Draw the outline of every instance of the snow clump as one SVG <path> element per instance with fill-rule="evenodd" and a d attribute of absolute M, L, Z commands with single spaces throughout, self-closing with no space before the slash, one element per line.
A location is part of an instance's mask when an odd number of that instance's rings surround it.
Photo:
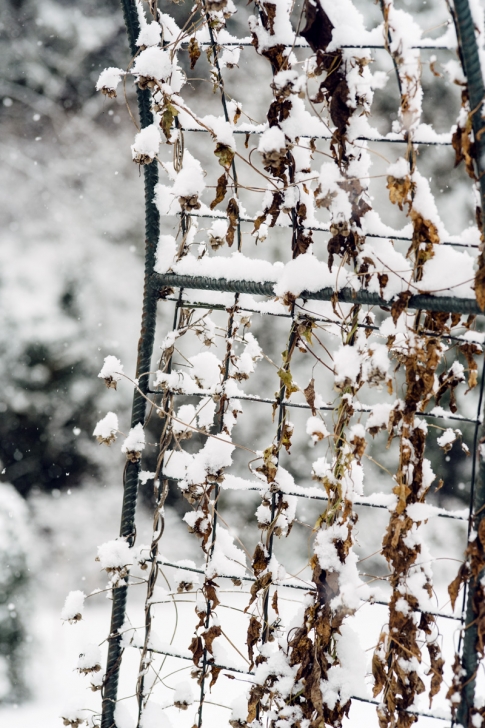
<path fill-rule="evenodd" d="M 113 67 L 110 67 L 102 71 L 96 84 L 96 90 L 101 92 L 111 98 L 115 98 L 117 95 L 116 91 L 117 87 L 121 81 L 122 76 L 126 73 L 121 69 Z"/>
<path fill-rule="evenodd" d="M 109 445 L 116 440 L 116 433 L 118 430 L 118 418 L 116 414 L 112 412 L 108 412 L 104 418 L 98 422 L 93 432 L 93 436 L 96 437 L 99 443 Z"/>
<path fill-rule="evenodd" d="M 121 448 L 122 453 L 126 454 L 128 460 L 135 462 L 139 461 L 141 457 L 141 453 L 145 447 L 145 434 L 142 423 L 139 423 L 131 429 Z"/>
<path fill-rule="evenodd" d="M 117 388 L 117 383 L 121 380 L 123 372 L 123 366 L 118 358 L 112 355 L 108 355 L 104 360 L 104 364 L 97 377 L 104 379 L 105 383 L 108 388 Z"/>
<path fill-rule="evenodd" d="M 81 620 L 83 615 L 84 607 L 84 601 L 86 596 L 82 591 L 76 590 L 69 593 L 66 598 L 64 606 L 61 612 L 61 618 L 63 621 L 67 621 L 73 624 Z"/>

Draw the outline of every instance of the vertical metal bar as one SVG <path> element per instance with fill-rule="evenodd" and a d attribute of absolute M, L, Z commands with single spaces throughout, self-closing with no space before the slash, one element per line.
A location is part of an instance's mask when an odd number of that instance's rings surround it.
<path fill-rule="evenodd" d="M 475 594 L 481 578 L 485 575 L 485 569 L 475 576 L 471 576 L 469 583 L 465 585 L 463 597 L 462 618 L 463 629 L 460 635 L 458 653 L 463 642 L 462 659 L 462 667 L 465 671 L 463 682 L 461 701 L 457 711 L 456 722 L 465 727 L 469 725 L 470 710 L 474 704 L 476 677 L 478 665 L 477 640 L 478 632 L 474 607 Z M 485 439 L 485 425 L 478 422 L 482 411 L 485 385 L 485 362 L 482 371 L 474 437 L 470 501 L 470 512 L 468 524 L 468 541 L 472 526 L 478 531 L 481 521 L 485 516 L 485 459 L 480 450 L 480 445 Z M 479 461 L 477 470 L 477 456 Z"/>
<path fill-rule="evenodd" d="M 457 34 L 459 55 L 466 78 L 475 144 L 475 155 L 481 199 L 482 225 L 485 208 L 485 124 L 482 117 L 482 112 L 485 95 L 484 82 L 474 24 L 468 0 L 454 0 L 452 13 Z M 471 575 L 469 582 L 465 587 L 463 599 L 463 607 L 466 601 L 466 613 L 459 648 L 463 642 L 462 657 L 462 667 L 464 671 L 462 682 L 461 702 L 458 708 L 456 721 L 463 726 L 469 726 L 470 712 L 474 704 L 476 677 L 479 659 L 477 650 L 478 634 L 475 611 L 475 600 L 479 583 L 485 572 L 483 569 L 479 574 Z M 485 461 L 480 452 L 479 444 L 485 437 L 485 428 L 483 424 L 479 432 L 478 425 L 475 429 L 473 456 L 474 457 L 470 498 L 470 515 L 468 531 L 469 537 L 472 525 L 477 531 L 485 514 Z M 485 370 L 481 380 L 477 420 L 482 409 Z M 477 467 L 476 460 L 479 456 L 478 475 L 475 481 Z"/>
<path fill-rule="evenodd" d="M 150 284 L 150 278 L 153 272 L 160 225 L 159 214 L 154 201 L 154 192 L 158 179 L 158 170 L 157 161 L 144 166 L 145 205 L 145 269 L 142 318 L 136 370 L 140 391 L 135 389 L 132 406 L 131 427 L 145 423 L 146 401 L 144 397 L 147 392 L 149 383 L 148 378 L 153 350 L 156 320 L 157 297 Z M 101 728 L 113 728 L 115 724 L 114 717 L 122 652 L 119 631 L 125 620 L 125 616 L 128 587 L 126 581 L 124 585 L 113 590 L 113 600 L 105 683 L 103 690 L 102 719 Z M 135 539 L 135 516 L 138 487 L 139 463 L 126 462 L 120 533 L 132 546 Z M 136 7 L 134 0 L 122 0 L 122 6 L 131 54 L 135 55 L 137 51 L 136 42 L 140 30 Z M 137 96 L 141 128 L 151 125 L 153 120 L 150 105 L 150 91 L 137 89 Z"/>
<path fill-rule="evenodd" d="M 482 216 L 485 210 L 485 135 L 483 131 L 485 127 L 485 122 L 482 117 L 482 110 L 485 97 L 485 88 L 474 24 L 468 0 L 453 0 L 454 10 L 453 16 L 457 34 L 460 57 L 467 82 L 468 93 L 476 148 L 475 156 L 477 164 L 480 189 Z"/>

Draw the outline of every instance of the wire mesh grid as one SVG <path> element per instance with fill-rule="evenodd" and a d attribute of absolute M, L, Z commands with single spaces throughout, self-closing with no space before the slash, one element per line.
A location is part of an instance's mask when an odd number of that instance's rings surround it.
<path fill-rule="evenodd" d="M 355 703 L 377 706 L 377 713 L 358 713 L 370 724 L 406 726 L 419 719 L 478 726 L 483 706 L 475 698 L 480 641 L 480 556 L 473 552 L 485 503 L 483 475 L 477 472 L 484 379 L 477 374 L 481 335 L 474 331 L 480 307 L 474 297 L 459 294 L 461 281 L 435 293 L 418 284 L 437 243 L 452 248 L 479 249 L 479 237 L 442 235 L 434 241 L 430 224 L 416 246 L 416 224 L 398 231 L 375 223 L 362 233 L 361 219 L 353 219 L 357 250 L 367 238 L 414 244 L 415 265 L 408 290 L 391 294 L 381 276 L 388 266 L 379 271 L 379 286 L 360 285 L 367 272 L 350 255 L 354 275 L 328 285 L 326 276 L 304 274 L 295 290 L 270 275 L 260 244 L 252 269 L 242 257 L 232 266 L 217 264 L 226 258 L 224 242 L 242 251 L 244 240 L 264 242 L 261 230 L 277 231 L 290 259 L 296 261 L 318 244 L 307 233 L 329 234 L 328 255 L 346 256 L 342 240 L 354 232 L 335 228 L 335 218 L 307 221 L 296 195 L 285 201 L 280 189 L 305 189 L 306 180 L 296 176 L 292 148 L 317 153 L 317 140 L 329 142 L 324 153 L 342 170 L 342 157 L 361 143 L 405 145 L 409 176 L 415 174 L 418 145 L 450 147 L 453 132 L 438 134 L 426 126 L 382 134 L 368 127 L 349 142 L 334 123 L 293 133 L 292 144 L 266 160 L 266 179 L 272 178 L 261 212 L 248 215 L 242 201 L 250 185 L 247 174 L 237 177 L 241 163 L 252 177 L 263 176 L 250 157 L 234 152 L 211 117 L 195 117 L 177 94 L 167 101 L 167 88 L 150 82 L 139 72 L 137 92 L 142 129 L 152 126 L 155 113 L 173 149 L 173 163 L 143 158 L 146 198 L 146 269 L 143 314 L 131 428 L 148 427 L 155 412 L 159 417 L 153 538 L 149 547 L 136 547 L 135 507 L 141 470 L 140 453 L 128 448 L 120 535 L 136 553 L 131 577 L 125 567 L 114 581 L 108 660 L 103 686 L 102 728 L 121 727 L 119 676 L 128 653 L 138 650 L 141 658 L 135 674 L 139 727 L 165 725 L 164 709 L 184 711 L 183 724 L 300 726 L 340 725 Z M 291 63 L 309 65 L 315 57 L 330 78 L 336 67 L 322 62 L 360 58 L 343 50 L 388 53 L 393 62 L 403 104 L 408 69 L 402 69 L 403 48 L 393 40 L 393 4 L 382 0 L 383 28 L 363 42 L 318 45 L 311 28 L 311 4 L 258 3 L 250 37 L 234 38 L 224 27 L 234 10 L 231 2 L 202 1 L 187 13 L 182 32 L 150 2 L 151 15 L 161 25 L 163 48 L 189 52 L 192 63 L 206 49 L 213 85 L 232 133 L 264 139 L 269 125 L 236 121 L 241 109 L 226 93 L 220 59 L 231 48 L 266 57 L 280 117 L 269 128 L 281 128 L 290 63 L 290 53 L 307 53 Z M 402 587 L 418 571 L 422 590 L 433 593 L 429 574 L 412 559 L 384 597 L 369 590 L 369 582 L 390 580 L 399 569 L 397 556 L 387 557 L 389 574 L 370 575 L 358 565 L 374 553 L 350 560 L 357 540 L 351 533 L 362 510 L 389 517 L 399 540 L 400 498 L 413 515 L 407 543 L 434 516 L 461 524 L 462 553 L 468 545 L 468 572 L 461 569 L 463 592 L 455 607 L 438 607 Z M 363 476 L 365 437 L 387 430 L 391 441 L 401 427 L 401 446 L 389 451 L 402 470 L 404 427 L 417 451 L 416 431 L 427 432 L 426 421 L 443 431 L 445 453 L 461 434 L 445 425 L 458 422 L 469 429 L 471 458 L 469 509 L 455 511 L 424 503 L 424 493 L 410 501 L 395 491 L 364 496 L 355 483 Z M 375 348 L 399 333 L 382 327 L 382 320 L 404 316 L 428 353 L 448 350 L 454 361 L 466 357 L 469 386 L 479 393 L 464 415 L 458 413 L 453 392 L 462 379 L 436 355 L 434 409 L 415 408 L 410 428 L 404 401 L 383 396 L 360 402 L 353 377 L 337 377 L 335 339 L 342 344 L 347 358 L 363 336 Z M 162 198 L 169 193 L 158 181 L 159 165 L 176 181 L 190 155 L 188 138 L 201 155 L 214 144 L 224 173 L 217 183 L 218 204 L 206 206 L 190 188 L 168 210 Z M 474 158 L 480 160 L 482 122 L 474 112 L 484 96 L 472 15 L 467 0 L 449 9 L 460 40 L 458 51 L 467 79 L 466 93 L 475 140 Z M 178 537 L 165 523 L 164 505 L 170 489 L 189 505 L 184 521 L 202 545 L 202 565 L 163 557 L 163 543 Z M 351 675 L 356 637 L 348 623 L 354 620 L 359 633 L 380 623 L 374 642 L 374 696 Z M 336 525 L 346 533 L 334 536 L 341 564 L 332 566 L 324 536 L 300 573 L 292 574 L 292 527 L 305 529 L 315 541 Z M 147 48 L 137 40 L 146 26 L 142 4 L 122 1 L 133 59 Z M 157 373 L 151 378 L 157 306 L 174 307 L 172 333 L 164 337 Z M 169 222 L 175 211 L 177 223 L 176 265 L 161 264 L 160 212 Z M 427 681 L 420 657 L 388 630 L 398 612 L 403 615 L 403 636 L 412 629 L 428 647 Z M 325 454 L 313 464 L 314 486 L 299 454 L 305 450 L 289 412 L 318 447 L 326 443 Z M 249 332 L 251 317 L 261 319 L 253 327 L 263 335 L 267 328 L 286 350 L 275 365 Z M 146 584 L 143 626 L 127 617 L 128 588 Z M 262 33 L 273 35 L 278 12 L 294 22 L 293 42 L 262 44 Z M 457 53 L 457 45 L 449 31 L 441 39 L 416 39 L 406 51 L 435 50 Z M 256 500 L 261 499 L 248 544 L 233 513 Z M 192 263 L 198 220 L 211 220 L 212 257 L 204 249 Z M 168 700 L 166 678 L 191 667 L 197 697 L 185 685 Z M 258 394 L 240 389 L 259 359 L 268 364 L 274 378 L 260 377 Z M 297 501 L 317 504 L 305 522 L 295 516 Z M 382 538 L 389 524 L 375 516 L 363 522 Z M 446 675 L 452 711 L 446 708 L 442 655 L 451 664 Z M 334 396 L 315 372 L 318 363 L 338 390 Z M 274 436 L 270 443 L 257 440 L 269 431 L 262 421 L 274 421 Z M 214 210 L 229 190 L 231 198 L 225 214 Z M 450 393 L 450 409 L 443 410 L 436 392 Z M 357 602 L 340 593 L 354 580 Z M 352 574 L 335 583 L 332 573 L 342 574 L 347 560 Z M 437 696 L 439 707 L 426 709 L 425 686 L 430 698 Z M 329 200 L 320 206 L 328 210 L 339 191 L 329 187 Z M 226 221 L 221 241 L 214 220 Z M 380 467 L 374 448 L 366 463 Z M 319 382 L 329 395 L 327 402 L 317 393 Z M 274 397 L 265 396 L 267 386 L 277 387 Z M 406 484 L 387 471 L 393 485 Z M 175 607 L 174 625 L 165 606 Z M 397 359 L 406 368 L 404 346 Z M 484 185 L 478 160 L 478 187 Z M 306 362 L 298 370 L 296 355 Z M 427 554 L 422 543 L 415 553 Z"/>

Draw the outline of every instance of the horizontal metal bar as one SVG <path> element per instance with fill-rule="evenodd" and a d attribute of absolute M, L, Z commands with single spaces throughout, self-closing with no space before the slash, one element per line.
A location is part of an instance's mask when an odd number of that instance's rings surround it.
<path fill-rule="evenodd" d="M 360 135 L 353 141 L 365 141 L 377 143 L 387 143 L 408 144 L 407 140 L 403 138 L 386 137 L 380 136 L 373 137 L 364 135 Z M 420 140 L 419 135 L 414 137 L 412 141 L 415 146 L 419 145 L 430 146 L 452 146 L 451 133 L 446 140 L 438 141 Z M 232 133 L 236 134 L 253 135 L 251 134 L 260 135 L 266 130 L 262 128 L 251 128 L 247 129 L 241 128 L 232 128 Z M 329 130 L 326 134 L 316 134 L 312 135 L 304 134 L 299 135 L 299 138 L 312 139 L 318 139 L 331 140 L 334 136 Z M 209 133 L 209 129 L 192 126 L 183 126 L 183 132 Z"/>
<path fill-rule="evenodd" d="M 306 499 L 319 501 L 328 502 L 328 498 L 325 494 L 319 495 L 302 493 L 298 491 L 284 490 L 286 491 L 275 491 L 284 495 L 293 496 Z M 468 514 L 464 515 L 452 512 L 446 512 L 444 508 L 437 513 L 430 516 L 428 518 L 434 515 L 438 517 L 446 518 L 468 522 Z M 357 498 L 352 501 L 354 506 L 370 507 L 371 508 L 389 509 L 389 505 L 383 504 L 379 504 L 366 500 L 362 500 Z M 260 487 L 257 486 L 245 488 L 244 491 L 255 492 L 260 492 L 264 487 L 263 483 Z M 230 486 L 223 487 L 223 489 L 231 490 Z M 232 489 L 237 491 L 237 488 Z"/>
<path fill-rule="evenodd" d="M 408 242 L 412 242 L 412 235 L 401 235 L 399 231 L 392 231 L 390 234 L 384 235 L 373 233 L 365 233 L 365 237 L 387 240 L 396 240 Z M 227 214 L 218 211 L 198 213 L 196 210 L 186 214 L 191 217 L 206 219 L 220 219 L 227 220 Z M 435 244 L 442 245 L 478 249 L 480 245 L 471 243 L 465 243 L 461 241 L 451 240 L 445 240 Z M 307 225 L 303 224 L 299 227 L 306 230 L 310 230 L 314 232 L 330 232 L 330 226 L 326 223 L 322 223 L 318 225 Z M 240 215 L 238 219 L 242 222 L 247 222 L 254 223 L 256 218 L 246 215 Z M 273 227 L 292 230 L 292 226 L 289 222 L 286 224 L 278 222 Z"/>
<path fill-rule="evenodd" d="M 159 650 L 154 648 L 149 648 L 148 651 L 154 653 L 168 656 L 189 661 L 193 661 L 192 657 L 171 651 L 167 649 L 163 650 Z M 406 709 L 406 712 L 413 715 L 430 718 L 443 721 L 448 721 L 449 719 L 432 713 L 427 711 L 421 711 L 414 709 Z M 248 670 L 244 670 L 214 662 L 210 664 L 216 667 L 227 671 L 250 676 L 254 676 L 255 672 Z M 355 700 L 377 706 L 380 705 L 380 701 L 368 698 L 357 696 L 351 696 L 351 700 Z M 136 648 L 136 644 L 132 646 Z"/>
<path fill-rule="evenodd" d="M 183 299 L 179 301 L 178 297 L 168 296 L 162 300 L 177 302 L 183 308 L 213 310 L 227 311 L 227 306 L 220 304 L 187 301 Z M 296 315 L 306 316 L 310 317 L 312 321 L 319 323 L 324 323 L 342 327 L 343 325 L 339 321 L 333 320 L 327 317 L 322 317 L 312 313 L 311 311 L 301 308 L 300 312 Z M 460 343 L 470 343 L 470 340 L 462 336 L 458 336 L 443 334 L 424 330 L 420 332 L 427 336 Z M 238 311 L 252 313 L 263 316 L 270 316 L 284 318 L 293 318 L 291 314 L 268 311 L 263 311 L 238 305 Z M 357 327 L 363 329 L 373 331 L 379 334 L 379 326 L 357 323 Z M 380 335 L 385 339 L 385 335 Z M 480 345 L 479 341 L 475 342 Z"/>
<path fill-rule="evenodd" d="M 167 649 L 161 650 L 152 647 L 147 650 L 154 653 L 165 655 L 179 659 L 183 659 L 185 660 L 192 661 L 193 659 L 191 656 L 178 653 L 175 650 L 171 651 Z M 246 675 L 254 675 L 254 672 L 244 670 L 214 662 L 209 664 L 214 665 L 214 666 L 228 671 Z M 132 646 L 137 647 L 136 644 Z"/>
<path fill-rule="evenodd" d="M 455 420 L 465 422 L 476 423 L 476 420 L 451 413 L 439 414 L 417 412 L 416 414 L 421 417 L 434 419 Z M 240 399 L 244 401 L 249 401 L 258 402 L 275 405 L 280 404 L 276 399 L 268 398 L 263 398 L 253 395 L 248 395 L 247 394 L 230 397 L 234 399 Z M 285 407 L 304 409 L 311 409 L 307 403 L 297 403 L 285 400 L 281 404 Z M 373 411 L 371 406 L 361 404 L 355 407 L 354 414 L 369 414 Z M 334 411 L 336 406 L 329 403 L 319 406 L 315 406 L 315 409 L 322 411 Z"/>
<path fill-rule="evenodd" d="M 298 403 L 284 400 L 280 403 L 276 398 L 263 398 L 256 395 L 242 394 L 232 396 L 228 396 L 228 399 L 238 399 L 244 401 L 275 405 L 281 405 L 285 407 L 301 409 L 312 409 L 307 403 Z M 417 412 L 418 416 L 431 419 L 452 420 L 477 424 L 477 419 L 468 418 L 448 412 L 440 414 Z M 373 410 L 372 406 L 354 403 L 354 414 L 370 414 Z M 211 396 L 214 394 L 209 390 L 202 390 L 199 392 L 186 394 L 170 390 L 171 395 L 190 396 Z M 323 405 L 315 405 L 315 409 L 321 411 L 335 411 L 335 406 L 329 402 Z M 160 390 L 149 389 L 147 394 L 161 394 Z"/>
<path fill-rule="evenodd" d="M 205 576 L 205 572 L 194 567 L 180 566 L 174 563 L 158 559 L 157 564 L 164 566 L 183 570 Z M 275 584 L 270 584 L 275 587 L 281 587 L 306 591 L 317 591 L 313 585 L 304 586 L 287 582 L 282 582 Z M 459 617 L 437 611 L 433 611 L 417 610 L 438 617 L 457 621 L 461 621 L 461 617 Z M 235 580 L 235 579 L 252 583 L 256 581 L 254 577 L 219 574 L 216 578 L 225 578 Z M 373 604 L 388 607 L 390 603 L 380 600 L 372 600 L 364 603 Z M 152 560 L 147 559 L 148 562 Z"/>
<path fill-rule="evenodd" d="M 286 491 L 276 490 L 275 493 L 316 501 L 328 502 L 328 498 L 325 494 L 318 495 L 314 493 L 306 493 L 299 491 L 284 490 Z M 433 516 L 462 521 L 468 523 L 469 517 L 467 512 L 464 516 L 458 512 L 446 511 L 446 509 L 441 509 L 438 513 L 432 514 L 422 520 L 427 520 Z M 374 503 L 368 500 L 363 500 L 356 498 L 353 502 L 353 506 L 358 506 L 383 509 L 389 510 L 389 504 L 382 504 Z M 264 488 L 264 484 L 259 485 L 255 484 L 254 487 L 239 488 L 245 492 L 260 492 Z M 222 486 L 225 490 L 238 490 L 238 488 L 232 488 L 229 486 Z M 180 479 L 167 477 L 167 479 L 178 483 Z"/>
<path fill-rule="evenodd" d="M 274 289 L 275 283 L 268 281 L 262 282 L 242 280 L 229 280 L 225 278 L 210 278 L 203 276 L 180 275 L 172 273 L 154 273 L 151 278 L 151 284 L 155 290 L 168 287 L 185 288 L 196 290 L 216 291 L 232 293 L 242 293 L 274 297 Z M 475 299 L 462 298 L 451 296 L 435 296 L 428 294 L 419 294 L 410 297 L 407 305 L 410 309 L 479 315 L 483 313 L 479 307 Z M 305 300 L 311 300 L 330 301 L 336 299 L 343 303 L 390 307 L 393 300 L 385 300 L 377 294 L 364 289 L 356 292 L 349 288 L 345 288 L 337 291 L 330 287 L 326 287 L 316 292 L 302 291 L 298 297 Z"/>
<path fill-rule="evenodd" d="M 217 43 L 218 47 L 222 49 L 229 48 L 237 48 L 254 47 L 251 37 L 246 37 Z M 433 39 L 425 39 L 420 43 L 415 44 L 409 47 L 414 50 L 446 50 L 456 52 L 456 47 L 452 48 L 448 45 L 439 45 L 433 44 Z M 361 44 L 343 44 L 338 47 L 346 49 L 371 50 L 387 50 L 385 43 L 377 44 L 374 43 L 369 45 Z M 309 48 L 309 42 L 298 36 L 292 44 L 278 44 L 288 48 Z M 199 47 L 206 48 L 212 47 L 211 41 L 198 41 Z M 189 45 L 188 41 L 183 41 L 181 45 L 183 50 L 187 50 Z"/>

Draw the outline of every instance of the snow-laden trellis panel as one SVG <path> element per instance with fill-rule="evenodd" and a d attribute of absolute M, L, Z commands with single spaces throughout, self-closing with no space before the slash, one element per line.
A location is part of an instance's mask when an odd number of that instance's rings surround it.
<path fill-rule="evenodd" d="M 483 340 L 480 316 L 485 303 L 485 262 L 482 244 L 485 155 L 483 58 L 484 18 L 478 0 L 459 0 L 442 8 L 435 32 L 423 33 L 415 17 L 390 0 L 353 2 L 267 0 L 248 6 L 228 0 L 200 0 L 192 6 L 122 1 L 132 56 L 125 70 L 108 68 L 96 87 L 110 98 L 136 83 L 141 123 L 131 149 L 134 162 L 144 169 L 146 196 L 146 275 L 137 372 L 133 377 L 114 356 L 107 357 L 100 375 L 110 388 L 128 377 L 135 389 L 131 431 L 110 411 L 93 432 L 100 442 L 112 444 L 121 429 L 126 460 L 120 537 L 99 547 L 98 560 L 108 574 L 113 607 L 106 665 L 97 646 L 80 657 L 79 668 L 102 694 L 102 714 L 79 711 L 64 715 L 65 725 L 91 724 L 118 728 L 215 725 L 320 728 L 344 724 L 390 726 L 459 724 L 479 728 L 485 715 L 483 680 L 478 668 L 485 649 L 485 483 L 480 429 L 483 379 L 479 374 Z M 461 234 L 449 234 L 421 161 L 446 147 L 449 178 L 465 167 L 476 218 Z M 435 494 L 447 477 L 447 452 L 460 447 L 470 455 L 470 510 L 447 510 L 436 505 Z M 457 116 L 441 132 L 423 121 L 423 68 L 454 83 Z M 155 502 L 152 543 L 140 544 L 134 519 L 138 484 L 154 481 Z M 68 596 L 62 618 L 76 622 L 83 614 L 83 593 Z M 374 108 L 378 92 L 395 99 L 394 122 Z M 155 331 L 157 307 L 171 312 L 173 329 Z M 448 562 L 448 592 L 434 581 L 442 560 Z M 189 533 L 197 559 L 179 560 Z M 156 453 L 155 472 L 142 465 L 147 452 Z M 427 456 L 431 441 L 442 450 L 432 463 Z M 168 520 L 165 506 L 168 494 L 175 505 Z M 432 552 L 439 533 L 441 556 Z"/>

